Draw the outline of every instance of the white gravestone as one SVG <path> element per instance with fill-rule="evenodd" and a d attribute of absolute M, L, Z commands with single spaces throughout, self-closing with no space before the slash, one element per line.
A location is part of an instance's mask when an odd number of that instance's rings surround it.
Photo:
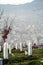
<path fill-rule="evenodd" d="M 4 59 L 8 59 L 8 53 L 7 42 L 4 43 L 3 51 Z"/>
<path fill-rule="evenodd" d="M 25 51 L 25 55 L 27 55 L 27 53 L 29 52 Z"/>
<path fill-rule="evenodd" d="M 1 45 L 0 47 L 0 52 L 1 50 Z"/>
<path fill-rule="evenodd" d="M 28 46 L 28 55 L 32 55 L 32 45 L 31 41 L 29 41 Z"/>
<path fill-rule="evenodd" d="M 22 51 L 22 43 L 20 41 L 20 51 Z"/>
<path fill-rule="evenodd" d="M 9 45 L 9 54 L 11 54 L 11 45 Z"/>
<path fill-rule="evenodd" d="M 17 43 L 16 42 L 15 47 L 17 50 L 18 48 Z"/>

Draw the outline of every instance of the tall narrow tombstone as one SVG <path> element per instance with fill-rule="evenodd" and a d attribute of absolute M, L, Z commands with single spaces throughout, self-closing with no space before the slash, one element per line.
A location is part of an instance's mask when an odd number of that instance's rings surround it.
<path fill-rule="evenodd" d="M 9 44 L 7 42 L 7 48 L 9 48 Z"/>
<path fill-rule="evenodd" d="M 8 53 L 7 42 L 5 42 L 3 48 L 3 53 L 4 59 L 8 59 Z"/>
<path fill-rule="evenodd" d="M 22 42 L 20 42 L 20 51 L 22 51 Z"/>
<path fill-rule="evenodd" d="M 18 48 L 17 43 L 16 42 L 15 47 L 17 50 Z"/>
<path fill-rule="evenodd" d="M 1 50 L 1 45 L 0 47 L 0 52 Z"/>
<path fill-rule="evenodd" d="M 7 48 L 9 48 L 8 40 L 7 39 L 5 40 L 7 43 Z"/>
<path fill-rule="evenodd" d="M 27 51 L 25 51 L 25 55 L 27 55 Z"/>
<path fill-rule="evenodd" d="M 11 45 L 9 45 L 9 54 L 11 54 Z"/>
<path fill-rule="evenodd" d="M 33 42 L 29 41 L 28 46 L 28 55 L 32 55 L 32 43 Z"/>

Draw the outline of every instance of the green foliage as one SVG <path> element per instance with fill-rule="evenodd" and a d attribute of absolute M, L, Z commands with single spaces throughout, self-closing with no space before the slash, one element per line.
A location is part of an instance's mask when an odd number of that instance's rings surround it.
<path fill-rule="evenodd" d="M 43 58 L 43 49 L 33 49 L 33 56 L 37 56 L 39 59 L 42 58 Z"/>
<path fill-rule="evenodd" d="M 9 54 L 9 59 L 7 62 L 7 64 L 5 60 L 4 61 L 4 65 L 39 65 L 43 65 L 43 63 L 39 62 L 39 59 L 40 61 L 42 57 L 43 59 L 43 49 L 33 49 L 33 55 L 31 56 L 26 55 L 25 56 L 24 51 L 20 51 L 19 49 L 17 50 L 13 49 L 12 52 L 15 56 L 11 56 L 13 55 Z M 1 50 L 0 55 L 0 57 L 3 57 L 3 54 Z M 36 60 L 37 60 L 37 61 L 36 62 Z M 40 63 L 41 64 L 39 64 L 39 63 Z"/>
<path fill-rule="evenodd" d="M 12 53 L 24 53 L 24 51 L 20 51 L 18 48 L 18 50 L 12 49 Z"/>
<path fill-rule="evenodd" d="M 30 65 L 41 65 L 43 64 L 39 61 L 33 61 L 28 64 Z"/>
<path fill-rule="evenodd" d="M 0 52 L 0 58 L 4 57 L 3 56 L 3 54 L 1 50 Z"/>

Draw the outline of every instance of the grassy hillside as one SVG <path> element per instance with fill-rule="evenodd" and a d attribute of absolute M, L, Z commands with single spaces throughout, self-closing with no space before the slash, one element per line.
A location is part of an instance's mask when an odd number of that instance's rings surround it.
<path fill-rule="evenodd" d="M 23 50 L 22 52 L 19 50 L 17 50 L 13 49 L 12 52 L 14 55 L 13 57 L 10 53 L 9 56 L 9 60 L 4 60 L 4 65 L 36 65 L 34 64 L 39 65 L 43 65 L 43 63 L 39 62 L 42 60 L 43 56 L 43 49 L 33 49 L 33 55 L 31 56 L 25 55 Z M 1 51 L 0 53 L 0 57 L 3 57 L 3 53 Z"/>

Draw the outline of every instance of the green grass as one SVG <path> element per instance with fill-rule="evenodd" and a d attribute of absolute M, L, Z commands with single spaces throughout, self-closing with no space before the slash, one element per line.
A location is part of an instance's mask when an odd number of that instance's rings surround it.
<path fill-rule="evenodd" d="M 28 62 L 30 61 L 26 61 L 24 62 L 13 63 L 8 63 L 4 65 L 43 65 L 43 63 L 39 61 L 32 61 Z"/>
<path fill-rule="evenodd" d="M 3 56 L 3 54 L 1 50 L 0 52 L 0 58 L 4 57 Z"/>
<path fill-rule="evenodd" d="M 29 56 L 24 54 L 24 49 L 22 52 L 19 50 L 17 50 L 13 49 L 12 52 L 15 56 L 11 56 L 13 55 L 9 54 L 9 59 L 7 63 L 4 61 L 4 65 L 31 65 L 28 63 L 32 62 L 31 63 L 33 62 L 33 65 L 35 64 L 35 60 L 38 65 L 38 63 L 41 59 L 42 57 L 43 59 L 43 49 L 33 49 L 33 53 L 32 56 Z M 0 55 L 0 57 L 3 57 L 3 54 L 1 50 Z M 40 65 L 43 65 L 43 63 L 40 63 Z M 37 63 L 37 61 L 38 61 L 38 62 Z"/>
<path fill-rule="evenodd" d="M 37 56 L 39 58 L 43 58 L 43 49 L 33 49 L 33 56 Z"/>

